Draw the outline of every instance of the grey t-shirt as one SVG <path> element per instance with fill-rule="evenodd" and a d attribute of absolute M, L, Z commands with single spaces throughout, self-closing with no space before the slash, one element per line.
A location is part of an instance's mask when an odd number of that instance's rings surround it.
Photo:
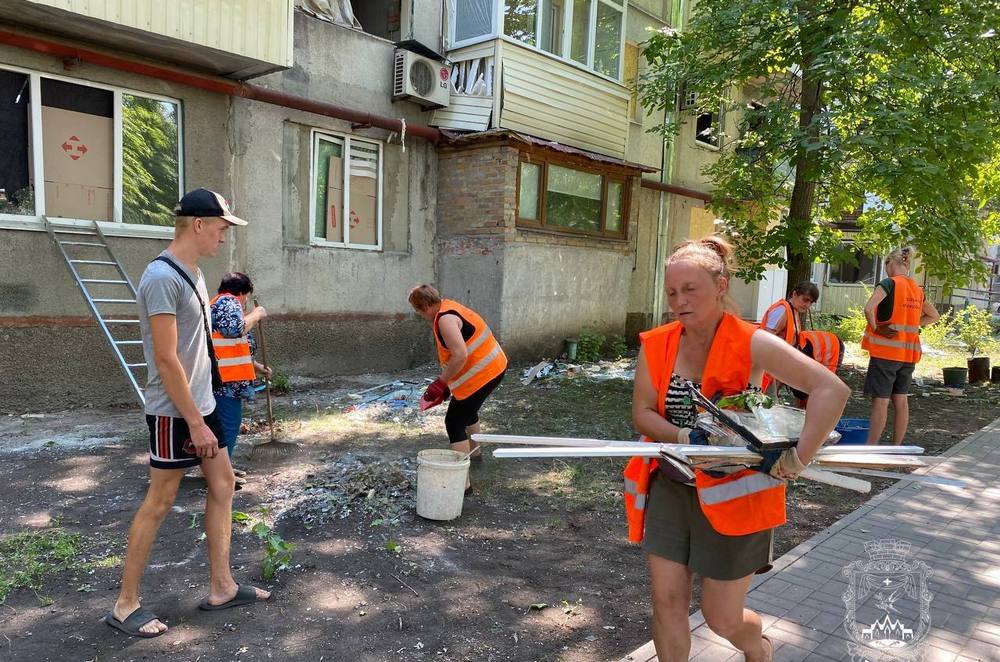
<path fill-rule="evenodd" d="M 155 365 L 149 317 L 160 314 L 170 314 L 176 316 L 177 336 L 177 354 L 186 374 L 194 401 L 202 415 L 210 414 L 216 407 L 212 391 L 211 368 L 201 307 L 195 294 L 188 283 L 170 265 L 154 259 L 146 268 L 139 283 L 137 299 L 144 354 L 148 369 L 148 379 L 145 392 L 145 413 L 151 415 L 179 417 L 180 413 L 166 392 Z M 177 258 L 165 250 L 161 254 L 179 266 L 195 284 L 206 306 L 205 315 L 209 314 L 207 307 L 209 299 L 204 278 L 200 269 L 194 274 Z"/>

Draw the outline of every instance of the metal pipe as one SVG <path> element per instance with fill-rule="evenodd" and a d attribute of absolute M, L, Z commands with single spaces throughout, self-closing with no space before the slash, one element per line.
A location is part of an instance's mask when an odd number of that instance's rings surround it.
<path fill-rule="evenodd" d="M 357 124 L 380 128 L 399 133 L 404 130 L 408 135 L 420 137 L 435 143 L 442 139 L 442 135 L 438 129 L 426 125 L 406 123 L 402 120 L 352 109 L 326 102 L 219 77 L 194 73 L 168 67 L 146 63 L 40 37 L 0 30 L 0 43 L 68 60 L 76 60 L 111 69 L 133 73 L 230 96 L 239 97 L 344 120 Z"/>
<path fill-rule="evenodd" d="M 711 202 L 713 198 L 710 194 L 697 190 L 648 179 L 642 177 L 640 185 L 644 188 L 667 192 L 705 201 L 706 202 Z"/>

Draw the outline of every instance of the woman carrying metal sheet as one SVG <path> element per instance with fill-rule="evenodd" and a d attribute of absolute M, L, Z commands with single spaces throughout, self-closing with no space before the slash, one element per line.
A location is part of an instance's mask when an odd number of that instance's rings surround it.
<path fill-rule="evenodd" d="M 796 476 L 814 456 L 838 420 L 851 390 L 838 377 L 791 345 L 727 312 L 730 246 L 719 237 L 711 237 L 682 244 L 667 260 L 665 282 L 668 304 L 678 320 L 642 334 L 633 400 L 633 422 L 647 441 L 707 444 L 707 435 L 696 427 L 696 409 L 683 383 L 693 381 L 707 398 L 736 394 L 759 384 L 764 371 L 811 396 L 798 446 L 772 455 L 756 468 L 736 467 L 722 471 L 695 471 L 694 482 L 665 465 L 646 458 L 633 458 L 627 466 L 625 496 L 630 541 L 641 542 L 647 556 L 652 588 L 654 645 L 660 660 L 687 660 L 690 648 L 688 618 L 693 574 L 701 576 L 701 608 L 709 627 L 743 653 L 749 662 L 771 661 L 774 647 L 762 633 L 761 618 L 743 605 L 753 575 L 771 568 L 773 529 L 785 522 L 785 480 Z"/>

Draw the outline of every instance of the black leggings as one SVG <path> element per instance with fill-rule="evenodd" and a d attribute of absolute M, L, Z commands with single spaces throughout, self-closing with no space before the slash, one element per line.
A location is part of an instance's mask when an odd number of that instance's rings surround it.
<path fill-rule="evenodd" d="M 467 398 L 462 400 L 451 398 L 445 417 L 445 423 L 450 444 L 459 443 L 468 440 L 466 428 L 479 422 L 479 411 L 486 399 L 500 383 L 504 377 L 506 370 L 500 374 Z"/>

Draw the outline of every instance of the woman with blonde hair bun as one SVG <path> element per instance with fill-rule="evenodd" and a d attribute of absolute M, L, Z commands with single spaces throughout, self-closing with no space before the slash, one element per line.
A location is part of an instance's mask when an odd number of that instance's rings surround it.
<path fill-rule="evenodd" d="M 736 394 L 759 384 L 764 370 L 799 390 L 812 394 L 806 407 L 805 422 L 797 448 L 790 448 L 754 467 L 730 467 L 722 471 L 694 471 L 694 478 L 667 464 L 644 458 L 632 458 L 626 470 L 625 502 L 631 542 L 641 543 L 647 555 L 653 602 L 653 640 L 659 660 L 688 660 L 691 644 L 688 620 L 694 574 L 700 575 L 702 612 L 709 627 L 743 653 L 748 662 L 770 662 L 774 647 L 763 633 L 759 615 L 743 606 L 753 575 L 770 569 L 774 528 L 785 522 L 785 481 L 804 470 L 838 420 L 849 395 L 849 388 L 828 370 L 776 336 L 742 320 L 727 310 L 731 248 L 723 238 L 713 236 L 683 243 L 668 257 L 665 275 L 666 297 L 677 320 L 639 335 L 642 343 L 637 365 L 632 408 L 633 422 L 646 441 L 697 444 L 708 443 L 707 433 L 697 427 L 696 410 L 684 383 L 693 382 L 707 398 Z"/>
<path fill-rule="evenodd" d="M 908 393 L 915 365 L 921 358 L 920 328 L 936 321 L 940 315 L 934 306 L 925 299 L 923 291 L 910 276 L 913 249 L 909 246 L 893 250 L 885 260 L 886 278 L 879 282 L 864 308 L 867 325 L 861 347 L 869 352 L 870 358 L 864 385 L 864 393 L 872 398 L 868 444 L 877 445 L 886 425 L 890 400 L 894 410 L 892 444 L 902 444 L 908 425 Z"/>

